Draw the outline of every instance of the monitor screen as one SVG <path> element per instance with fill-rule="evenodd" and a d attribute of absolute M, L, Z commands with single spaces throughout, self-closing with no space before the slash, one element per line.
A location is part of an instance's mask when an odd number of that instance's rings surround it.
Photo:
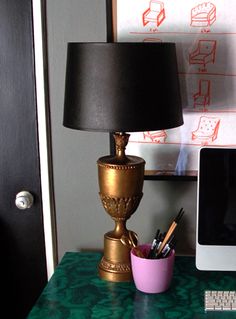
<path fill-rule="evenodd" d="M 198 243 L 205 245 L 236 245 L 236 149 L 212 149 L 201 149 L 201 155 L 199 177 L 199 222 L 201 226 L 198 230 Z"/>
<path fill-rule="evenodd" d="M 236 149 L 230 148 L 219 148 L 203 147 L 199 153 L 199 161 L 197 198 L 196 249 L 196 265 L 199 270 L 236 270 Z"/>

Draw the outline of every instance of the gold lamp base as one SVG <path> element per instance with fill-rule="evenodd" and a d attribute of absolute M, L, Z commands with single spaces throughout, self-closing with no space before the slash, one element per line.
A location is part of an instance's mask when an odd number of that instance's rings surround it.
<path fill-rule="evenodd" d="M 104 235 L 104 255 L 99 265 L 99 274 L 101 278 L 110 281 L 119 282 L 132 280 L 132 274 L 130 260 L 130 251 L 132 247 L 137 244 L 137 235 L 126 228 L 126 222 L 137 208 L 143 195 L 142 190 L 143 186 L 145 161 L 141 158 L 136 156 L 125 156 L 125 148 L 128 142 L 129 134 L 123 133 L 114 133 L 116 148 L 116 156 L 104 156 L 98 160 L 98 175 L 100 191 L 100 197 L 103 205 L 106 211 L 112 218 L 115 222 L 115 226 L 114 230 L 109 232 Z"/>

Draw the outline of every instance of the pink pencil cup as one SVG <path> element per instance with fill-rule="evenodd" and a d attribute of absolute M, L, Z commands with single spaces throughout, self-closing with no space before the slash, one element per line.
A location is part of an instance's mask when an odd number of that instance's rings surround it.
<path fill-rule="evenodd" d="M 141 291 L 147 293 L 160 293 L 165 291 L 169 288 L 173 275 L 173 271 L 175 255 L 175 251 L 173 249 L 169 256 L 165 258 L 157 259 L 150 259 L 138 257 L 135 253 L 135 249 L 131 249 L 131 264 L 133 277 L 136 288 Z M 138 247 L 144 254 L 146 257 L 150 249 L 151 244 L 145 244 L 143 245 L 139 245 Z"/>

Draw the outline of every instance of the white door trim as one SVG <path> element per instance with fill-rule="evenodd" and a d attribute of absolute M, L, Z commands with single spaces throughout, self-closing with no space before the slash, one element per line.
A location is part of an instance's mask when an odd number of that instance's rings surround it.
<path fill-rule="evenodd" d="M 57 261 L 56 227 L 55 218 L 55 213 L 54 196 L 52 178 L 52 170 L 51 149 L 50 128 L 48 95 L 47 84 L 48 82 L 46 70 L 47 62 L 45 35 L 45 30 L 44 25 L 45 17 L 43 16 L 44 0 L 32 0 L 33 16 L 34 43 L 35 65 L 36 87 L 37 114 L 39 146 L 40 166 L 42 204 L 44 227 L 45 245 L 47 265 L 47 274 L 49 280 L 54 271 Z"/>

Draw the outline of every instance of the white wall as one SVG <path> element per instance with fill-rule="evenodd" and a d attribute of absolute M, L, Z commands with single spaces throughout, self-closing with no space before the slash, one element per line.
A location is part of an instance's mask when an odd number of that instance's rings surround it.
<path fill-rule="evenodd" d="M 109 136 L 105 133 L 94 133 L 71 130 L 63 127 L 62 123 L 63 115 L 64 88 L 67 42 L 106 42 L 106 25 L 105 0 L 47 0 L 47 14 L 49 61 L 50 106 L 51 110 L 53 156 L 56 211 L 59 259 L 63 256 L 66 251 L 76 251 L 82 249 L 103 249 L 103 234 L 113 228 L 114 223 L 104 210 L 100 202 L 98 191 L 96 159 L 109 153 Z M 178 252 L 191 252 L 195 247 L 195 222 L 196 200 L 196 182 L 144 181 L 144 196 L 138 209 L 128 222 L 127 226 L 138 233 L 140 242 L 146 242 L 151 240 L 157 228 L 166 230 L 173 218 L 182 206 L 185 210 L 185 215 L 178 230 Z"/>

